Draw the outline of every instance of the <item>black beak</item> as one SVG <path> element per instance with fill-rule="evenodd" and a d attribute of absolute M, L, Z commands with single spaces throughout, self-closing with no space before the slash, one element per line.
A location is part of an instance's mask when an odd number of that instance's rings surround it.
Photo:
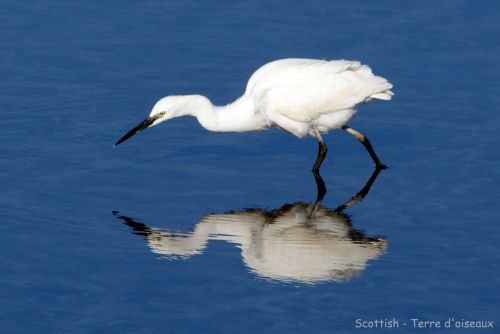
<path fill-rule="evenodd" d="M 114 146 L 115 147 L 121 143 L 125 141 L 136 134 L 147 128 L 153 124 L 155 120 L 156 120 L 161 117 L 161 113 L 151 117 L 149 117 L 143 121 L 138 125 L 128 132 L 115 143 Z"/>

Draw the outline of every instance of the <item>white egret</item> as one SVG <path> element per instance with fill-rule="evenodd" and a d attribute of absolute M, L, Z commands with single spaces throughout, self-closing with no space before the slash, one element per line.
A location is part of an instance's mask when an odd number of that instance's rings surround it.
<path fill-rule="evenodd" d="M 168 96 L 161 99 L 156 103 L 148 117 L 116 142 L 116 146 L 143 130 L 170 119 L 187 115 L 194 116 L 206 130 L 221 132 L 231 131 L 238 132 L 260 130 L 275 126 L 301 138 L 309 135 L 318 138 L 319 148 L 313 170 L 318 171 L 327 153 L 327 147 L 320 134 L 336 129 L 342 129 L 354 136 L 363 144 L 378 168 L 385 168 L 377 156 L 366 136 L 347 125 L 356 112 L 356 106 L 374 99 L 390 100 L 393 95 L 392 86 L 386 79 L 373 74 L 371 68 L 356 61 L 343 60 L 281 59 L 266 64 L 260 68 L 250 77 L 244 94 L 235 101 L 225 106 L 214 106 L 206 97 L 199 95 L 190 95 Z"/>

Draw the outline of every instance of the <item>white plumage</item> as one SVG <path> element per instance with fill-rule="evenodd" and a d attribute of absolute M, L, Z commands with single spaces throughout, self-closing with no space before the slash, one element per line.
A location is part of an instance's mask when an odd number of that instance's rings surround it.
<path fill-rule="evenodd" d="M 248 83 L 244 97 L 248 96 L 255 101 L 255 110 L 262 113 L 266 119 L 299 137 L 309 134 L 315 136 L 310 127 L 317 125 L 322 132 L 338 128 L 346 124 L 355 112 L 355 106 L 377 96 L 382 96 L 386 99 L 390 99 L 392 94 L 389 89 L 393 87 L 386 79 L 373 75 L 370 68 L 356 61 L 339 60 L 335 61 L 327 61 L 304 59 L 286 59 L 272 62 L 263 66 L 253 74 Z"/>
<path fill-rule="evenodd" d="M 326 155 L 326 147 L 320 134 L 330 130 L 342 128 L 350 133 L 363 143 L 378 167 L 385 167 L 378 158 L 366 137 L 347 125 L 356 112 L 356 106 L 374 99 L 390 100 L 393 94 L 391 90 L 392 86 L 386 79 L 373 74 L 371 68 L 357 61 L 339 60 L 330 61 L 309 59 L 284 59 L 271 62 L 261 67 L 250 77 L 244 94 L 234 102 L 222 107 L 214 106 L 206 97 L 199 95 L 168 96 L 158 101 L 153 108 L 148 118 L 121 138 L 115 145 L 119 144 L 142 130 L 172 118 L 189 115 L 196 117 L 202 126 L 211 131 L 232 131 L 239 132 L 259 130 L 274 126 L 282 129 L 300 138 L 310 134 L 318 139 L 320 147 L 313 170 L 318 170 Z"/>

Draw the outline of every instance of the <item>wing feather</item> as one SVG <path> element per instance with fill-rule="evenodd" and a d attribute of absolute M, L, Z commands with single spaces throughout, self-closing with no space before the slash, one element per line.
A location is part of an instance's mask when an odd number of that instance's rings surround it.
<path fill-rule="evenodd" d="M 309 122 L 326 113 L 330 113 L 339 110 L 352 109 L 357 105 L 372 98 L 385 99 L 390 99 L 392 95 L 390 91 L 392 85 L 382 77 L 373 75 L 371 68 L 356 61 L 341 60 L 329 61 L 306 59 L 285 59 L 268 63 L 255 72 L 250 79 L 245 93 L 252 96 L 258 109 L 272 119 L 272 114 L 279 114 L 298 122 Z"/>

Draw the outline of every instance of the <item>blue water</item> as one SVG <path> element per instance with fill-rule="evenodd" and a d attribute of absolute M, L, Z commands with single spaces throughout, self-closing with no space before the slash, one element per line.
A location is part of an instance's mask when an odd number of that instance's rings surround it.
<path fill-rule="evenodd" d="M 500 325 L 500 210 L 498 199 L 500 184 L 500 156 L 498 147 L 500 91 L 500 5 L 495 2 L 444 1 L 392 2 L 321 1 L 287 2 L 105 1 L 67 2 L 42 0 L 36 2 L 2 1 L 0 5 L 0 165 L 0 242 L 2 254 L 0 282 L 1 333 L 386 333 L 388 329 L 356 329 L 356 320 L 397 319 L 400 333 L 496 333 Z M 255 133 L 208 133 L 191 118 L 178 119 L 146 131 L 113 150 L 112 144 L 147 115 L 156 100 L 168 94 L 202 93 L 221 105 L 240 96 L 252 71 L 270 60 L 289 57 L 360 59 L 394 84 L 394 101 L 375 101 L 361 108 L 351 126 L 367 134 L 388 170 L 381 172 L 365 198 L 340 213 L 333 211 L 362 189 L 372 173 L 372 162 L 360 144 L 346 133 L 334 132 L 324 137 L 330 150 L 321 172 L 328 191 L 319 208 L 328 221 L 327 228 L 314 223 L 293 225 L 287 234 L 271 233 L 287 209 L 311 208 L 316 199 L 316 182 L 309 170 L 315 158 L 317 146 L 313 138 L 300 140 L 278 130 Z M 320 239 L 326 245 L 323 256 L 337 256 L 331 249 L 346 244 L 343 269 L 333 268 L 320 280 L 311 270 L 300 268 L 301 252 L 316 248 Z M 250 208 L 254 225 L 257 217 L 266 217 L 272 223 L 257 226 L 249 235 L 228 228 L 199 237 L 208 215 L 215 214 L 218 222 Z M 415 320 L 494 321 L 494 329 L 413 329 Z M 186 240 L 204 243 L 188 257 L 167 247 Z M 379 250 L 351 261 L 345 259 L 358 250 L 370 250 L 376 242 L 384 244 Z M 330 234 L 339 229 L 361 240 Z M 299 268 L 293 268 L 281 259 L 261 260 L 279 255 Z M 305 264 L 319 260 L 313 251 Z M 238 216 L 234 226 L 247 228 Z M 161 254 L 163 241 L 170 252 Z M 309 235 L 302 240 L 294 231 Z"/>

